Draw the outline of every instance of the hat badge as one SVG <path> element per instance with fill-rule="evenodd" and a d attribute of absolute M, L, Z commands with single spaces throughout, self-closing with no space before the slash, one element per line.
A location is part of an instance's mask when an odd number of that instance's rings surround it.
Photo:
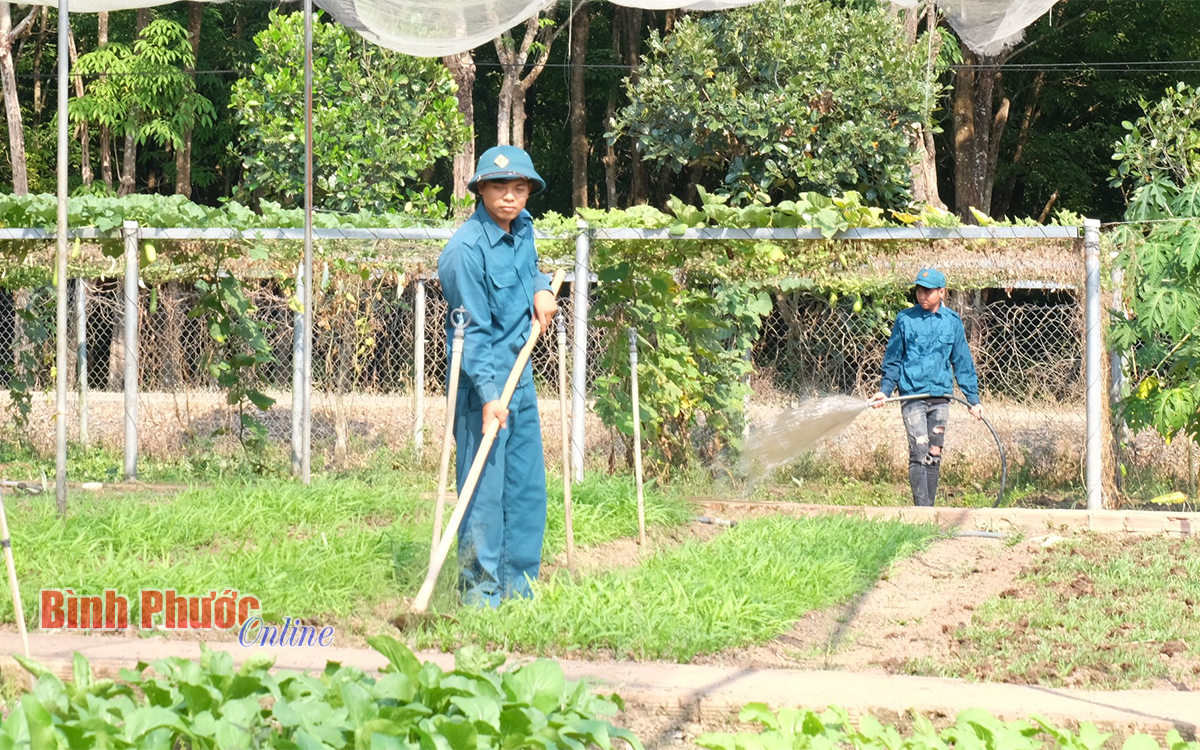
<path fill-rule="evenodd" d="M 922 277 L 928 277 L 929 273 L 926 271 L 921 273 Z"/>
<path fill-rule="evenodd" d="M 506 167 L 510 160 L 502 154 L 500 154 L 495 158 L 494 163 L 498 167 L 502 168 Z"/>

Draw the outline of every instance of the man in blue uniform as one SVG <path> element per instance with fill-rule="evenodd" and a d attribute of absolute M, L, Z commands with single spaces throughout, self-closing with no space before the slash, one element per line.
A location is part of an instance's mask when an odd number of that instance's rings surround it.
<path fill-rule="evenodd" d="M 900 395 L 930 394 L 927 398 L 902 402 L 901 411 L 907 434 L 909 451 L 909 478 L 915 506 L 933 506 L 937 491 L 949 408 L 949 396 L 953 395 L 954 379 L 971 407 L 970 414 L 982 420 L 983 410 L 978 393 L 978 380 L 960 315 L 944 306 L 946 276 L 932 267 L 920 270 L 915 281 L 917 305 L 899 312 L 885 354 L 880 390 L 869 401 L 869 405 L 878 409 L 898 386 Z"/>
<path fill-rule="evenodd" d="M 534 318 L 546 331 L 558 309 L 547 277 L 539 271 L 530 214 L 524 210 L 528 197 L 546 188 L 526 151 L 510 146 L 498 146 L 483 152 L 468 187 L 479 198 L 475 212 L 449 241 L 438 260 L 438 272 L 449 311 L 463 306 L 470 315 L 464 338 L 461 379 L 453 428 L 457 447 L 457 487 L 460 494 L 487 425 L 493 417 L 499 420 L 500 428 L 458 533 L 459 587 L 466 605 L 497 607 L 503 598 L 531 595 L 529 582 L 538 576 L 546 515 L 546 483 L 541 431 L 531 367 L 527 362 L 507 410 L 500 407 L 500 395 L 521 347 L 528 339 Z M 447 343 L 451 343 L 453 323 L 446 317 Z"/>

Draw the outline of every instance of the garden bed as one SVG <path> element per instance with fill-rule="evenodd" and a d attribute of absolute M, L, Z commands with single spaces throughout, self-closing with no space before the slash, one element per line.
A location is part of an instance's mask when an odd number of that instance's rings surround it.
<path fill-rule="evenodd" d="M 698 658 L 698 663 L 958 677 L 975 680 L 1096 689 L 1198 690 L 1200 685 L 1200 549 L 1197 540 L 1118 535 L 1081 534 L 1068 537 L 1048 536 L 1002 540 L 971 537 L 939 540 L 921 554 L 898 561 L 870 591 L 834 607 L 809 612 L 787 633 L 765 645 Z"/>
<path fill-rule="evenodd" d="M 840 517 L 797 519 L 780 516 L 770 504 L 728 504 L 720 513 L 739 522 L 735 528 L 690 522 L 696 508 L 652 488 L 648 495 L 649 549 L 637 547 L 634 503 L 627 478 L 593 478 L 576 489 L 577 572 L 573 579 L 565 568 L 560 500 L 551 497 L 546 562 L 538 597 L 492 613 L 458 610 L 448 570 L 434 605 L 458 619 L 399 635 L 418 647 L 453 648 L 466 642 L 512 652 L 598 660 L 632 658 L 748 667 L 782 667 L 943 676 L 1066 687 L 1188 689 L 1200 688 L 1200 557 L 1195 539 L 1085 535 L 1008 539 L 935 538 L 932 527 Z M 421 582 L 428 556 L 430 487 L 416 480 L 398 490 L 397 477 L 385 473 L 364 479 L 320 480 L 310 488 L 270 481 L 190 490 L 179 495 L 77 496 L 63 525 L 44 498 L 12 498 L 8 510 L 28 619 L 36 624 L 36 592 L 43 587 L 72 587 L 77 593 L 173 586 L 191 595 L 231 586 L 260 597 L 269 618 L 300 617 L 306 624 L 336 627 L 338 646 L 362 646 L 369 635 L 392 631 L 391 619 Z M 231 641 L 237 633 L 217 631 L 204 637 Z M 0 616 L 13 629 L 11 610 L 3 601 Z M 194 631 L 165 635 L 193 639 Z"/>

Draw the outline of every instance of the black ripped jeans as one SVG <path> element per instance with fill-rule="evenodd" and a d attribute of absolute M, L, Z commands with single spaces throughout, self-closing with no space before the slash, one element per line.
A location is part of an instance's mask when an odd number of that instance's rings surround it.
<path fill-rule="evenodd" d="M 903 402 L 901 410 L 908 440 L 909 454 L 909 478 L 915 506 L 934 506 L 940 475 L 940 464 L 943 457 L 945 433 L 950 403 L 946 398 L 929 398 Z"/>

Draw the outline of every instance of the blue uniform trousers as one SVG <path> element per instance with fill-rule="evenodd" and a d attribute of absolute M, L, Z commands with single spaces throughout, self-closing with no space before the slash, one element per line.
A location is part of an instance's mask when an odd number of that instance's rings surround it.
<path fill-rule="evenodd" d="M 499 430 L 459 530 L 458 549 L 460 574 L 459 585 L 464 604 L 497 607 L 503 598 L 531 595 L 530 581 L 538 576 L 546 517 L 546 487 L 542 438 L 534 385 L 530 380 L 517 388 L 510 403 L 506 428 Z M 473 387 L 458 392 L 454 429 L 457 451 L 457 488 L 460 493 L 482 439 L 482 404 Z"/>

